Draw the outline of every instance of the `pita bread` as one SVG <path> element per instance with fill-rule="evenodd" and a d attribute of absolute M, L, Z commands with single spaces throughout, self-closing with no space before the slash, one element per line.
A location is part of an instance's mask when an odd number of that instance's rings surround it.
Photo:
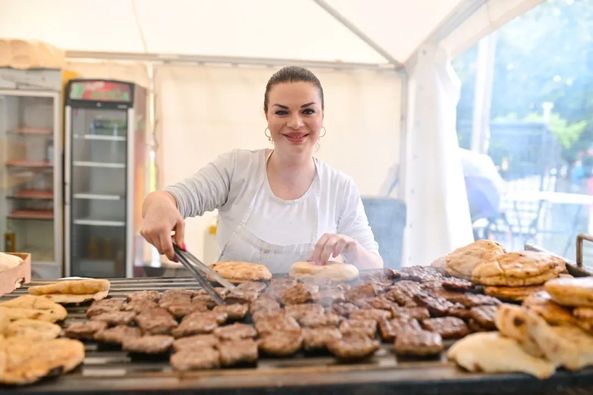
<path fill-rule="evenodd" d="M 9 314 L 2 309 L 0 309 L 0 334 L 3 334 L 5 331 L 10 322 Z"/>
<path fill-rule="evenodd" d="M 226 262 L 218 262 L 211 265 L 211 268 L 224 278 L 232 282 L 238 283 L 248 281 L 256 281 L 269 280 L 272 278 L 272 274 L 266 266 L 262 264 L 237 261 L 228 261 Z"/>
<path fill-rule="evenodd" d="M 59 304 L 52 301 L 44 297 L 31 295 L 22 295 L 22 296 L 2 302 L 0 302 L 0 310 L 7 314 L 10 320 L 13 321 L 22 318 L 37 319 L 52 322 L 61 321 L 67 317 L 67 312 L 65 308 Z"/>
<path fill-rule="evenodd" d="M 507 304 L 498 306 L 495 317 L 495 325 L 502 335 L 515 340 L 523 349 L 527 353 L 535 357 L 542 357 L 544 354 L 535 341 L 529 334 L 527 323 L 528 323 L 528 315 L 526 310 L 518 306 Z"/>
<path fill-rule="evenodd" d="M 310 262 L 303 261 L 301 262 L 296 262 L 290 267 L 289 276 L 294 278 L 323 279 L 334 281 L 350 281 L 356 279 L 359 275 L 359 271 L 355 265 L 338 262 L 329 262 L 325 265 L 317 265 Z"/>
<path fill-rule="evenodd" d="M 479 284 L 491 286 L 509 286 L 513 287 L 538 285 L 546 282 L 547 280 L 558 277 L 559 273 L 566 271 L 566 263 L 564 259 L 555 255 L 541 252 L 531 251 L 522 251 L 520 252 L 511 252 L 500 255 L 491 260 L 480 263 L 474 269 L 472 273 L 472 281 Z"/>
<path fill-rule="evenodd" d="M 1 378 L 3 383 L 10 384 L 28 384 L 36 381 L 59 369 L 63 372 L 68 372 L 72 370 L 82 362 L 84 358 L 84 344 L 77 340 L 61 338 L 49 340 L 35 341 L 25 337 L 13 337 L 6 339 L 3 343 L 3 349 L 5 357 L 5 366 L 4 373 Z M 40 350 L 45 350 L 49 352 L 40 352 Z"/>
<path fill-rule="evenodd" d="M 564 277 L 548 281 L 545 285 L 545 289 L 556 303 L 567 306 L 584 307 L 593 307 L 593 277 L 567 278 Z"/>
<path fill-rule="evenodd" d="M 495 297 L 501 300 L 506 301 L 519 302 L 524 300 L 532 294 L 543 290 L 543 286 L 539 285 L 534 286 L 509 287 L 505 286 L 488 286 L 484 287 L 484 291 L 487 295 Z"/>
<path fill-rule="evenodd" d="M 467 370 L 477 372 L 522 372 L 527 373 L 542 379 L 549 377 L 555 372 L 555 365 L 547 360 L 530 355 L 523 350 L 516 340 L 506 337 L 501 336 L 498 332 L 483 332 L 469 335 L 454 344 L 449 350 L 447 354 L 448 358 Z"/>
<path fill-rule="evenodd" d="M 577 370 L 589 365 L 593 364 L 593 337 L 578 327 L 565 325 L 561 326 L 551 326 L 547 324 L 545 320 L 533 312 L 528 311 L 528 317 L 527 326 L 529 334 L 536 342 L 538 346 L 543 352 L 546 358 L 559 366 L 562 366 L 570 370 Z"/>
<path fill-rule="evenodd" d="M 445 257 L 445 269 L 447 273 L 453 276 L 471 280 L 474 268 L 478 265 L 484 262 L 493 260 L 506 252 L 501 244 L 488 240 L 478 240 L 470 244 L 455 250 Z"/>
<path fill-rule="evenodd" d="M 102 291 L 92 294 L 54 294 L 44 295 L 42 296 L 56 303 L 63 304 L 78 304 L 86 302 L 93 300 L 96 301 L 101 300 L 107 297 L 109 291 Z"/>
<path fill-rule="evenodd" d="M 101 292 L 109 291 L 110 287 L 110 282 L 106 279 L 82 279 L 80 280 L 64 280 L 49 284 L 29 287 L 28 292 L 33 295 L 63 294 L 86 295 Z"/>
<path fill-rule="evenodd" d="M 7 327 L 4 333 L 6 337 L 12 337 L 17 336 L 40 340 L 45 339 L 47 340 L 57 338 L 61 331 L 61 326 L 45 321 L 30 319 L 20 319 L 10 323 Z"/>
<path fill-rule="evenodd" d="M 546 320 L 550 325 L 576 325 L 577 323 L 570 311 L 564 307 L 554 302 L 546 291 L 542 291 L 531 294 L 524 300 L 522 306 L 538 314 Z"/>
<path fill-rule="evenodd" d="M 18 257 L 18 256 L 1 252 L 0 253 L 0 272 L 3 271 L 11 269 L 19 265 L 23 262 L 22 258 Z"/>

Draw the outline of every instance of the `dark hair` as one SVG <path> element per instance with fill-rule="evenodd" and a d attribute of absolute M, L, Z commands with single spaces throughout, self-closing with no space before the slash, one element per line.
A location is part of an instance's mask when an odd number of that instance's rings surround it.
<path fill-rule="evenodd" d="M 285 66 L 272 75 L 267 83 L 264 98 L 264 111 L 267 112 L 268 106 L 268 96 L 270 91 L 273 86 L 281 83 L 292 82 L 309 82 L 319 89 L 321 100 L 321 108 L 324 109 L 324 100 L 323 89 L 319 80 L 311 71 L 302 67 L 294 66 Z"/>

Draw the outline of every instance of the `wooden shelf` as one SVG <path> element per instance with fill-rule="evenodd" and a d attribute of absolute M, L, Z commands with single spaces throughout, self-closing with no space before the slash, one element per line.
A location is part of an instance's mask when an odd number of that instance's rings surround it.
<path fill-rule="evenodd" d="M 53 214 L 53 210 L 15 210 L 8 215 L 7 218 L 14 219 L 21 219 L 42 220 L 53 220 L 54 216 Z"/>
<path fill-rule="evenodd" d="M 54 196 L 53 190 L 43 190 L 25 189 L 18 191 L 13 195 L 7 196 L 8 198 L 19 199 L 31 199 L 48 200 L 52 200 Z"/>
<path fill-rule="evenodd" d="M 26 135 L 52 135 L 54 131 L 50 128 L 44 128 L 28 127 L 22 126 L 24 127 L 19 127 L 8 131 L 8 133 Z"/>
<path fill-rule="evenodd" d="M 8 160 L 10 161 L 6 161 L 6 166 L 14 167 L 33 168 L 49 168 L 53 167 L 53 163 L 44 160 L 44 161 L 22 160 Z"/>

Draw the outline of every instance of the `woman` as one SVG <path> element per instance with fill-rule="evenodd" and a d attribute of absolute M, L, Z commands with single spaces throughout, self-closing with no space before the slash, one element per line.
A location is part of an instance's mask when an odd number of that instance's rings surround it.
<path fill-rule="evenodd" d="M 184 249 L 184 218 L 199 215 L 214 209 L 219 209 L 218 241 L 221 247 L 220 261 L 243 261 L 265 263 L 272 273 L 286 273 L 294 262 L 306 260 L 321 264 L 340 255 L 347 261 L 363 269 L 378 268 L 384 266 L 367 220 L 358 190 L 352 179 L 312 156 L 317 142 L 325 133 L 323 126 L 324 108 L 323 89 L 317 77 L 308 70 L 298 67 L 285 67 L 274 74 L 267 83 L 264 99 L 264 110 L 268 125 L 264 132 L 275 148 L 255 151 L 237 150 L 224 154 L 184 181 L 148 195 L 144 201 L 142 235 L 162 253 L 174 259 L 171 230 L 175 231 L 175 242 Z"/>

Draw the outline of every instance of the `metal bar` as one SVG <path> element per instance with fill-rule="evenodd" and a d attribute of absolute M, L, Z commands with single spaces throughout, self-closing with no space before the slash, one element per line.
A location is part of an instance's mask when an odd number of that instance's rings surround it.
<path fill-rule="evenodd" d="M 584 240 L 585 240 L 593 242 L 593 237 L 592 235 L 584 234 L 579 234 L 578 236 L 577 234 L 576 245 L 576 261 L 577 267 L 582 268 L 583 268 L 583 244 Z"/>
<path fill-rule="evenodd" d="M 324 0 L 314 0 L 318 5 L 344 26 L 351 32 L 368 45 L 392 64 L 397 72 L 405 69 L 404 65 L 393 57 L 390 53 L 378 44 L 346 18 Z"/>
<path fill-rule="evenodd" d="M 173 54 L 144 53 L 126 52 L 104 52 L 82 51 L 66 51 L 66 57 L 70 59 L 113 60 L 154 62 L 168 64 L 179 64 L 183 63 L 192 64 L 209 64 L 242 65 L 278 67 L 287 65 L 287 64 L 313 68 L 346 69 L 365 69 L 391 71 L 399 69 L 394 65 L 387 63 L 366 63 L 322 61 L 295 59 L 244 57 L 222 56 L 195 55 Z"/>

